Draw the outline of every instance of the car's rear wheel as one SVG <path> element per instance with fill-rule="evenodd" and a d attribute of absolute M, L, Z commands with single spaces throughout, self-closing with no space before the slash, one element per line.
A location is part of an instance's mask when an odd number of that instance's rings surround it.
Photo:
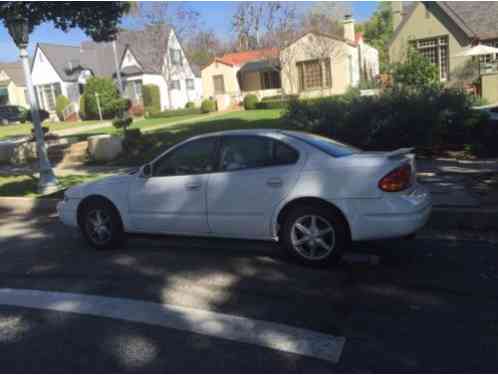
<path fill-rule="evenodd" d="M 100 250 L 107 249 L 113 249 L 123 244 L 124 237 L 124 233 L 121 219 L 118 212 L 108 201 L 97 199 L 88 203 L 84 208 L 82 213 L 82 217 L 80 221 L 80 227 L 85 238 L 88 243 L 95 248 Z"/>
<path fill-rule="evenodd" d="M 347 228 L 342 218 L 330 208 L 317 205 L 309 206 L 296 207 L 287 214 L 283 221 L 280 236 L 280 241 L 283 248 L 290 256 L 304 264 L 310 265 L 321 266 L 329 265 L 338 261 L 341 257 L 344 251 L 347 241 Z"/>

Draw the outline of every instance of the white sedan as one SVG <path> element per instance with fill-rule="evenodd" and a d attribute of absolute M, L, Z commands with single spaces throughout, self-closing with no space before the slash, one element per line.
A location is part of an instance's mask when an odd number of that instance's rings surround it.
<path fill-rule="evenodd" d="M 416 181 L 414 159 L 408 148 L 390 152 L 365 152 L 327 138 L 300 132 L 273 130 L 241 130 L 207 134 L 189 139 L 171 148 L 132 174 L 114 176 L 70 188 L 58 206 L 58 214 L 64 224 L 80 228 L 87 241 L 97 249 L 112 248 L 121 245 L 126 233 L 145 233 L 269 240 L 279 241 L 290 255 L 307 264 L 325 264 L 337 260 L 350 241 L 368 240 L 408 236 L 413 234 L 425 224 L 431 212 L 431 198 L 429 192 Z"/>

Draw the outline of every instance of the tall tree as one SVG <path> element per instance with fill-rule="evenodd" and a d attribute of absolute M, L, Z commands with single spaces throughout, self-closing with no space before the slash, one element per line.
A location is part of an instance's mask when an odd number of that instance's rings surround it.
<path fill-rule="evenodd" d="M 312 31 L 341 36 L 343 35 L 342 21 L 346 15 L 351 15 L 352 10 L 349 2 L 317 2 L 301 17 L 301 27 L 305 32 Z"/>
<path fill-rule="evenodd" d="M 387 70 L 389 62 L 388 53 L 388 45 L 393 33 L 393 24 L 391 8 L 391 4 L 388 2 L 380 2 L 376 10 L 369 21 L 365 22 L 364 27 L 364 38 L 367 43 L 378 49 L 380 62 L 380 71 L 384 72 Z"/>
<path fill-rule="evenodd" d="M 214 57 L 219 54 L 224 52 L 224 45 L 213 31 L 209 30 L 210 31 L 199 31 L 196 33 L 192 33 L 190 37 L 188 37 L 184 45 L 185 52 L 189 57 L 192 62 L 200 66 L 204 66 L 211 62 Z"/>

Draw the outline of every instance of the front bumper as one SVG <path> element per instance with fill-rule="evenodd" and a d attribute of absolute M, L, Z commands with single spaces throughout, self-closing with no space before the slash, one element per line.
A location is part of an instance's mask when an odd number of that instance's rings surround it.
<path fill-rule="evenodd" d="M 64 201 L 60 201 L 57 205 L 57 211 L 59 219 L 62 223 L 68 226 L 73 227 L 78 227 L 77 218 L 77 209 L 79 200 L 69 199 Z"/>

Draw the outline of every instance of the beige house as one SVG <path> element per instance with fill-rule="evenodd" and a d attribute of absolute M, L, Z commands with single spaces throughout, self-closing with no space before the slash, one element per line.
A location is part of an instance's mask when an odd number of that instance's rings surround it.
<path fill-rule="evenodd" d="M 361 79 L 371 79 L 379 74 L 379 65 L 378 50 L 363 42 L 362 33 L 355 33 L 353 18 L 347 17 L 344 22 L 344 38 L 315 32 L 309 32 L 301 36 L 280 51 L 275 49 L 254 50 L 228 54 L 216 59 L 201 71 L 204 97 L 217 99 L 218 109 L 224 109 L 241 102 L 246 95 L 254 94 L 260 98 L 282 95 L 294 95 L 302 97 L 312 97 L 342 94 L 349 88 L 358 85 Z"/>
<path fill-rule="evenodd" d="M 477 67 L 479 62 L 471 57 L 462 57 L 456 56 L 466 49 L 479 43 L 498 47 L 498 2 L 466 2 L 416 2 L 410 3 L 392 2 L 394 34 L 389 46 L 389 57 L 391 62 L 400 62 L 405 58 L 407 50 L 410 46 L 414 47 L 438 67 L 440 80 L 449 84 L 462 84 L 467 86 L 474 82 L 478 81 L 477 90 L 487 99 L 492 102 L 498 102 L 498 81 L 496 56 L 488 55 L 480 57 L 480 73 Z"/>
<path fill-rule="evenodd" d="M 27 91 L 25 83 L 23 69 L 21 63 L 5 63 L 0 65 L 0 105 L 16 105 L 24 107 L 29 107 L 27 96 Z"/>

